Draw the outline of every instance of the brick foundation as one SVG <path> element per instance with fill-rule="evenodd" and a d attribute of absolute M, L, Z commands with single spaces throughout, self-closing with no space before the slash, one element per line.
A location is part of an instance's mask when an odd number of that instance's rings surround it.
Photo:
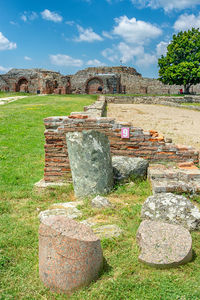
<path fill-rule="evenodd" d="M 71 175 L 67 149 L 66 140 L 66 132 L 87 130 L 91 129 L 103 132 L 108 135 L 112 155 L 119 155 L 135 157 L 141 157 L 155 162 L 162 161 L 182 162 L 191 161 L 197 164 L 199 161 L 199 154 L 193 147 L 180 146 L 165 142 L 164 137 L 159 135 L 158 132 L 152 130 L 145 132 L 140 128 L 135 127 L 128 123 L 118 123 L 113 119 L 101 116 L 105 114 L 106 102 L 105 97 L 100 96 L 97 102 L 88 107 L 85 107 L 85 112 L 73 113 L 69 116 L 57 117 L 49 117 L 44 120 L 46 130 L 45 131 L 45 137 L 46 141 L 45 148 L 45 161 L 44 178 L 45 182 L 58 182 L 71 180 Z M 128 127 L 130 131 L 130 139 L 121 139 L 121 128 Z"/>

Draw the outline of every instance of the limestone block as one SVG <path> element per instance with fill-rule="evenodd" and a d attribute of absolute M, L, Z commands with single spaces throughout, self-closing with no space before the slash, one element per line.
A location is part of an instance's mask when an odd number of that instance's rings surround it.
<path fill-rule="evenodd" d="M 91 203 L 92 207 L 99 208 L 112 207 L 112 205 L 110 201 L 106 198 L 98 195 L 99 196 L 97 196 L 93 199 L 92 199 Z"/>
<path fill-rule="evenodd" d="M 147 199 L 143 205 L 141 213 L 141 218 L 154 221 L 161 221 L 173 224 L 177 224 L 183 226 L 189 230 L 196 230 L 200 229 L 200 212 L 198 208 L 192 204 L 193 203 L 183 196 L 170 193 L 162 193 L 160 194 L 156 194 L 147 198 Z"/>
<path fill-rule="evenodd" d="M 91 130 L 86 131 L 66 133 L 67 141 L 68 152 L 74 187 L 75 195 L 78 197 L 82 197 L 91 195 L 104 194 L 109 193 L 113 186 L 113 174 L 111 158 L 110 151 L 110 146 L 108 138 L 105 134 L 97 131 Z"/>
<path fill-rule="evenodd" d="M 140 261 L 154 267 L 165 268 L 173 267 L 182 264 L 189 262 L 192 258 L 192 239 L 190 234 L 188 230 L 181 226 L 165 223 L 145 220 L 141 224 L 137 232 L 137 241 L 141 250 L 139 257 Z"/>
<path fill-rule="evenodd" d="M 104 225 L 94 228 L 93 229 L 94 234 L 98 236 L 100 239 L 105 238 L 110 239 L 114 237 L 118 237 L 123 233 L 122 229 L 121 229 L 115 224 L 111 224 L 109 225 Z"/>
<path fill-rule="evenodd" d="M 149 164 L 147 160 L 140 158 L 136 158 L 124 156 L 113 156 L 112 159 L 113 170 L 114 174 L 114 178 L 117 182 L 126 180 L 131 177 L 136 178 L 142 178 L 147 176 L 147 172 L 148 166 Z"/>
<path fill-rule="evenodd" d="M 103 258 L 100 240 L 94 234 L 90 228 L 73 220 L 66 218 L 66 216 L 51 216 L 44 219 L 39 228 L 39 271 L 40 277 L 44 284 L 52 290 L 59 292 L 69 293 L 78 288 L 87 285 L 92 281 L 97 279 L 103 264 Z"/>

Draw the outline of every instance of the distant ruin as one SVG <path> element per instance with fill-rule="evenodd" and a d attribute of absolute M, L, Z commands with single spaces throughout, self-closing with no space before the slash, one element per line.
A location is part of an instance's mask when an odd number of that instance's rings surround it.
<path fill-rule="evenodd" d="M 158 79 L 143 78 L 133 67 L 118 66 L 114 67 L 92 67 L 79 71 L 73 75 L 63 75 L 58 72 L 41 69 L 11 69 L 7 74 L 0 75 L 0 91 L 23 92 L 50 94 L 114 94 L 118 93 L 137 94 L 177 94 L 182 87 L 182 86 L 173 85 L 171 86 L 162 84 Z M 200 93 L 200 84 L 191 87 L 191 91 L 195 93 Z"/>

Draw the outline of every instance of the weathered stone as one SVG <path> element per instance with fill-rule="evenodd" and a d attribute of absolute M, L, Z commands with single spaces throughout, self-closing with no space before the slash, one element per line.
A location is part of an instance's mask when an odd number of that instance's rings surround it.
<path fill-rule="evenodd" d="M 50 216 L 55 216 L 59 215 L 59 216 L 63 215 L 71 219 L 75 219 L 82 216 L 82 215 L 81 211 L 77 209 L 78 208 L 71 206 L 67 206 L 69 207 L 58 208 L 46 210 L 45 211 L 41 211 L 38 217 L 39 217 L 40 222 L 42 222 L 47 218 Z"/>
<path fill-rule="evenodd" d="M 190 234 L 188 230 L 181 226 L 177 225 L 173 225 L 165 223 L 145 220 L 141 224 L 137 232 L 137 241 L 140 247 L 141 251 L 139 258 L 140 261 L 147 264 L 155 267 L 164 268 L 175 267 L 175 266 L 189 262 L 192 258 L 192 239 Z"/>
<path fill-rule="evenodd" d="M 67 133 L 67 142 L 68 152 L 72 174 L 73 181 L 75 193 L 76 197 L 81 197 L 98 194 L 104 194 L 109 193 L 113 186 L 113 174 L 111 158 L 110 151 L 110 146 L 108 138 L 105 134 L 97 131 L 91 130 L 86 131 Z"/>
<path fill-rule="evenodd" d="M 99 196 L 97 196 L 93 199 L 92 199 L 91 203 L 92 207 L 98 208 L 111 207 L 112 207 L 112 205 L 110 201 L 104 197 L 97 195 Z"/>
<path fill-rule="evenodd" d="M 40 224 L 39 233 L 39 271 L 40 277 L 44 284 L 52 290 L 59 292 L 69 293 L 78 288 L 87 285 L 92 281 L 97 279 L 103 264 L 103 258 L 100 240 L 97 238 L 89 227 L 69 219 L 64 216 L 52 216 L 47 218 Z"/>
<path fill-rule="evenodd" d="M 108 238 L 119 237 L 122 233 L 123 232 L 117 225 L 113 224 L 111 225 L 106 225 L 100 226 L 96 228 L 92 228 L 93 231 L 95 235 L 97 235 L 100 239 L 104 238 Z"/>
<path fill-rule="evenodd" d="M 149 164 L 147 160 L 140 158 L 136 158 L 124 156 L 112 156 L 112 161 L 114 176 L 115 181 L 123 181 L 128 179 L 129 178 L 143 178 L 147 176 L 147 172 L 148 166 Z"/>
<path fill-rule="evenodd" d="M 60 209 L 66 209 L 68 210 L 70 208 L 77 208 L 77 206 L 82 205 L 85 203 L 82 201 L 73 201 L 75 202 L 69 202 L 55 203 L 51 206 L 55 209 L 55 208 Z"/>
<path fill-rule="evenodd" d="M 153 194 L 162 193 L 174 193 L 183 194 L 181 193 L 195 194 L 199 193 L 200 177 L 200 170 L 191 162 L 184 162 L 173 167 L 169 165 L 166 166 L 162 165 L 157 165 L 153 166 L 153 165 L 148 168 L 148 177 L 151 182 Z"/>
<path fill-rule="evenodd" d="M 190 230 L 196 230 L 200 229 L 200 212 L 198 208 L 192 204 L 192 202 L 188 200 L 183 196 L 170 193 L 160 193 L 162 194 L 157 194 L 153 196 L 148 197 L 144 204 L 142 208 L 141 215 L 142 219 L 145 219 L 157 221 L 159 220 L 168 223 L 181 225 Z"/>

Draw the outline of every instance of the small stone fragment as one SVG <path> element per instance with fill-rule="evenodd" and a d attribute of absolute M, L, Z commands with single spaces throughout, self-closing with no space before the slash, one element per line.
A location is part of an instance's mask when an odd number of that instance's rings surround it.
<path fill-rule="evenodd" d="M 124 156 L 113 156 L 112 159 L 113 171 L 114 175 L 114 179 L 116 182 L 125 181 L 132 177 L 135 179 L 136 178 L 146 178 L 147 174 L 147 171 L 149 164 L 147 160 L 140 158 L 136 158 Z"/>
<path fill-rule="evenodd" d="M 93 199 L 92 199 L 91 203 L 92 207 L 99 208 L 112 207 L 112 205 L 110 201 L 108 199 L 98 195 L 99 196 L 97 196 Z"/>
<path fill-rule="evenodd" d="M 139 256 L 139 261 L 145 263 L 154 267 L 162 268 L 166 268 L 173 267 L 189 262 L 192 258 L 192 239 L 190 234 L 188 230 L 181 226 L 165 223 L 145 220 L 141 224 L 137 232 L 136 239 L 137 237 L 137 242 L 141 250 L 141 254 Z"/>
<path fill-rule="evenodd" d="M 45 210 L 46 211 L 41 211 L 38 217 L 39 217 L 40 222 L 42 222 L 47 218 L 50 216 L 55 216 L 59 215 L 59 216 L 63 215 L 71 219 L 75 219 L 82 216 L 82 212 L 75 207 L 68 207 L 66 208 L 60 209 L 60 208 Z"/>
<path fill-rule="evenodd" d="M 43 221 L 40 225 L 39 232 L 39 275 L 44 284 L 53 291 L 68 293 L 70 293 L 79 288 L 87 285 L 92 281 L 97 279 L 102 268 L 103 264 L 103 256 L 100 241 L 94 234 L 90 228 L 73 220 L 66 218 L 66 216 L 50 216 Z"/>
<path fill-rule="evenodd" d="M 170 193 L 160 193 L 153 196 L 148 197 L 144 204 L 143 203 L 141 214 L 141 218 L 154 221 L 161 221 L 173 224 L 181 225 L 191 231 L 200 229 L 200 212 L 198 208 L 192 204 L 192 202 L 183 196 Z"/>
<path fill-rule="evenodd" d="M 106 225 L 100 226 L 96 228 L 92 228 L 93 231 L 95 235 L 97 235 L 100 239 L 105 238 L 119 237 L 122 233 L 123 232 L 122 229 L 120 229 L 117 225 L 113 224 L 114 225 Z"/>

